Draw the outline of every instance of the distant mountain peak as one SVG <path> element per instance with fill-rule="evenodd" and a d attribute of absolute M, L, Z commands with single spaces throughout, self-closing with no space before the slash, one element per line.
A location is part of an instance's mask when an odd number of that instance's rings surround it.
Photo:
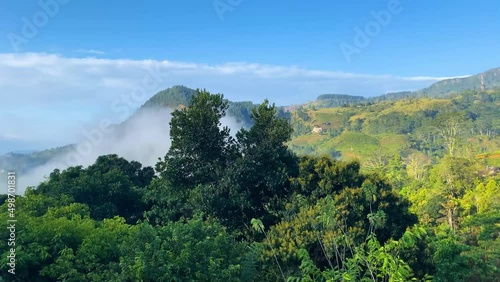
<path fill-rule="evenodd" d="M 176 85 L 161 91 L 154 95 L 147 101 L 145 103 L 141 108 L 162 107 L 166 107 L 174 109 L 180 106 L 184 106 L 188 105 L 191 99 L 196 92 L 196 90 L 187 87 L 183 85 Z"/>
<path fill-rule="evenodd" d="M 493 68 L 481 73 L 465 77 L 458 77 L 441 80 L 427 87 L 417 91 L 405 91 L 389 93 L 373 98 L 375 100 L 393 100 L 402 99 L 408 97 L 419 97 L 438 98 L 442 98 L 468 90 L 481 91 L 500 87 L 500 67 L 496 68 Z"/>
<path fill-rule="evenodd" d="M 447 96 L 451 94 L 455 94 L 467 90 L 482 90 L 500 87 L 500 68 L 494 68 L 475 75 L 461 78 L 454 78 L 442 80 L 435 83 L 428 87 L 421 90 L 417 91 L 417 96 L 442 97 Z"/>

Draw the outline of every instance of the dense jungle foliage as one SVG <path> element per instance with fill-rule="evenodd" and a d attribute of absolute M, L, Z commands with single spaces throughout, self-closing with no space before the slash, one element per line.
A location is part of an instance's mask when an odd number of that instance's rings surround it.
<path fill-rule="evenodd" d="M 220 124 L 231 105 L 222 95 L 197 90 L 187 104 L 173 112 L 170 124 L 171 147 L 152 169 L 114 155 L 100 156 L 93 165 L 52 171 L 48 179 L 16 199 L 17 225 L 15 277 L 7 273 L 9 246 L 1 244 L 3 278 L 7 281 L 188 281 L 500 281 L 500 175 L 488 158 L 493 153 L 498 132 L 498 94 L 469 92 L 454 98 L 440 100 L 422 99 L 409 101 L 405 100 L 329 109 L 300 109 L 293 112 L 290 121 L 268 100 L 248 110 L 252 125 L 233 134 Z M 306 126 L 318 124 L 326 127 L 323 133 L 313 134 L 296 124 L 300 121 Z M 8 213 L 1 212 L 0 219 L 7 223 Z M 0 240 L 7 242 L 9 234 L 2 232 Z M 407 142 L 401 148 L 393 144 L 399 140 Z M 8 210 L 6 200 L 1 209 Z"/>

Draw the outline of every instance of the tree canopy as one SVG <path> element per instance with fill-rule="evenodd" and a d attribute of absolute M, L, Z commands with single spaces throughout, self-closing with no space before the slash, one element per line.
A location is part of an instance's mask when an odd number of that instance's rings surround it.
<path fill-rule="evenodd" d="M 153 168 L 113 155 L 101 156 L 89 167 L 78 166 L 53 171 L 46 180 L 15 199 L 4 194 L 2 210 L 16 209 L 16 245 L 0 244 L 2 277 L 6 281 L 498 281 L 500 264 L 500 178 L 494 167 L 469 152 L 463 138 L 471 128 L 486 135 L 487 129 L 477 130 L 470 104 L 456 103 L 452 111 L 442 112 L 429 109 L 419 114 L 423 121 L 415 122 L 401 113 L 384 113 L 385 121 L 370 121 L 370 115 L 344 113 L 331 122 L 357 132 L 342 133 L 342 141 L 348 145 L 379 146 L 378 139 L 367 132 L 386 125 L 388 131 L 408 130 L 420 137 L 412 146 L 434 150 L 432 154 L 410 148 L 408 154 L 379 152 L 370 156 L 369 160 L 340 160 L 328 155 L 298 155 L 292 151 L 290 143 L 293 135 L 294 119 L 298 117 L 304 122 L 322 117 L 303 108 L 292 114 L 292 120 L 288 120 L 280 109 L 266 100 L 248 112 L 253 126 L 233 132 L 221 122 L 231 105 L 221 94 L 212 94 L 204 90 L 195 90 L 186 105 L 173 111 L 170 126 L 171 147 Z M 7 272 L 13 247 L 16 252 L 15 276 Z M 2 231 L 0 241 L 9 242 L 11 234 Z M 414 132 L 423 124 L 429 124 L 429 131 Z M 7 223 L 9 213 L 1 212 L 0 219 Z M 437 138 L 439 146 L 429 136 Z"/>

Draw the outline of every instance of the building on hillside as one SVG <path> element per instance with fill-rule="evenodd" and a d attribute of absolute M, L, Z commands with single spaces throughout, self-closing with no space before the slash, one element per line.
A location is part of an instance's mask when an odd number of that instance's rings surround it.
<path fill-rule="evenodd" d="M 313 130 L 312 128 L 312 133 L 321 133 L 325 130 L 321 127 L 319 126 L 314 126 Z"/>

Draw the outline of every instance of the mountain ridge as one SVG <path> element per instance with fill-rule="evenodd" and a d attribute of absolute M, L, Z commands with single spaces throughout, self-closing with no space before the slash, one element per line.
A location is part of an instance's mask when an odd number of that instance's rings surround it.
<path fill-rule="evenodd" d="M 500 66 L 474 75 L 463 77 L 451 78 L 438 81 L 425 88 L 415 91 L 405 91 L 388 93 L 378 96 L 372 98 L 375 100 L 392 100 L 403 99 L 407 97 L 417 97 L 440 98 L 444 98 L 468 90 L 489 90 L 500 87 Z"/>
<path fill-rule="evenodd" d="M 415 91 L 407 91 L 388 93 L 374 97 L 365 97 L 357 95 L 345 94 L 322 94 L 317 96 L 316 100 L 302 104 L 279 107 L 280 115 L 289 118 L 289 114 L 304 106 L 308 106 L 315 108 L 344 107 L 359 104 L 375 103 L 386 100 L 398 100 L 408 98 L 417 98 L 421 97 L 436 98 L 445 98 L 469 90 L 489 90 L 500 87 L 500 66 L 474 75 L 466 77 L 445 79 L 432 84 L 428 87 Z M 183 85 L 176 85 L 160 91 L 152 96 L 128 119 L 121 124 L 125 123 L 140 112 L 146 109 L 158 107 L 169 108 L 175 109 L 179 107 L 186 106 L 196 92 L 196 90 Z M 233 117 L 244 126 L 250 126 L 252 121 L 250 117 L 251 111 L 257 105 L 250 101 L 241 101 L 237 102 L 229 101 L 228 115 Z M 22 156 L 21 159 L 28 160 L 27 156 L 34 156 L 37 160 L 42 155 L 44 160 L 49 155 L 56 154 L 60 151 L 66 151 L 71 145 L 33 152 L 19 153 L 14 154 L 11 152 L 0 157 L 0 162 L 6 163 L 6 160 L 12 160 L 12 156 Z"/>

